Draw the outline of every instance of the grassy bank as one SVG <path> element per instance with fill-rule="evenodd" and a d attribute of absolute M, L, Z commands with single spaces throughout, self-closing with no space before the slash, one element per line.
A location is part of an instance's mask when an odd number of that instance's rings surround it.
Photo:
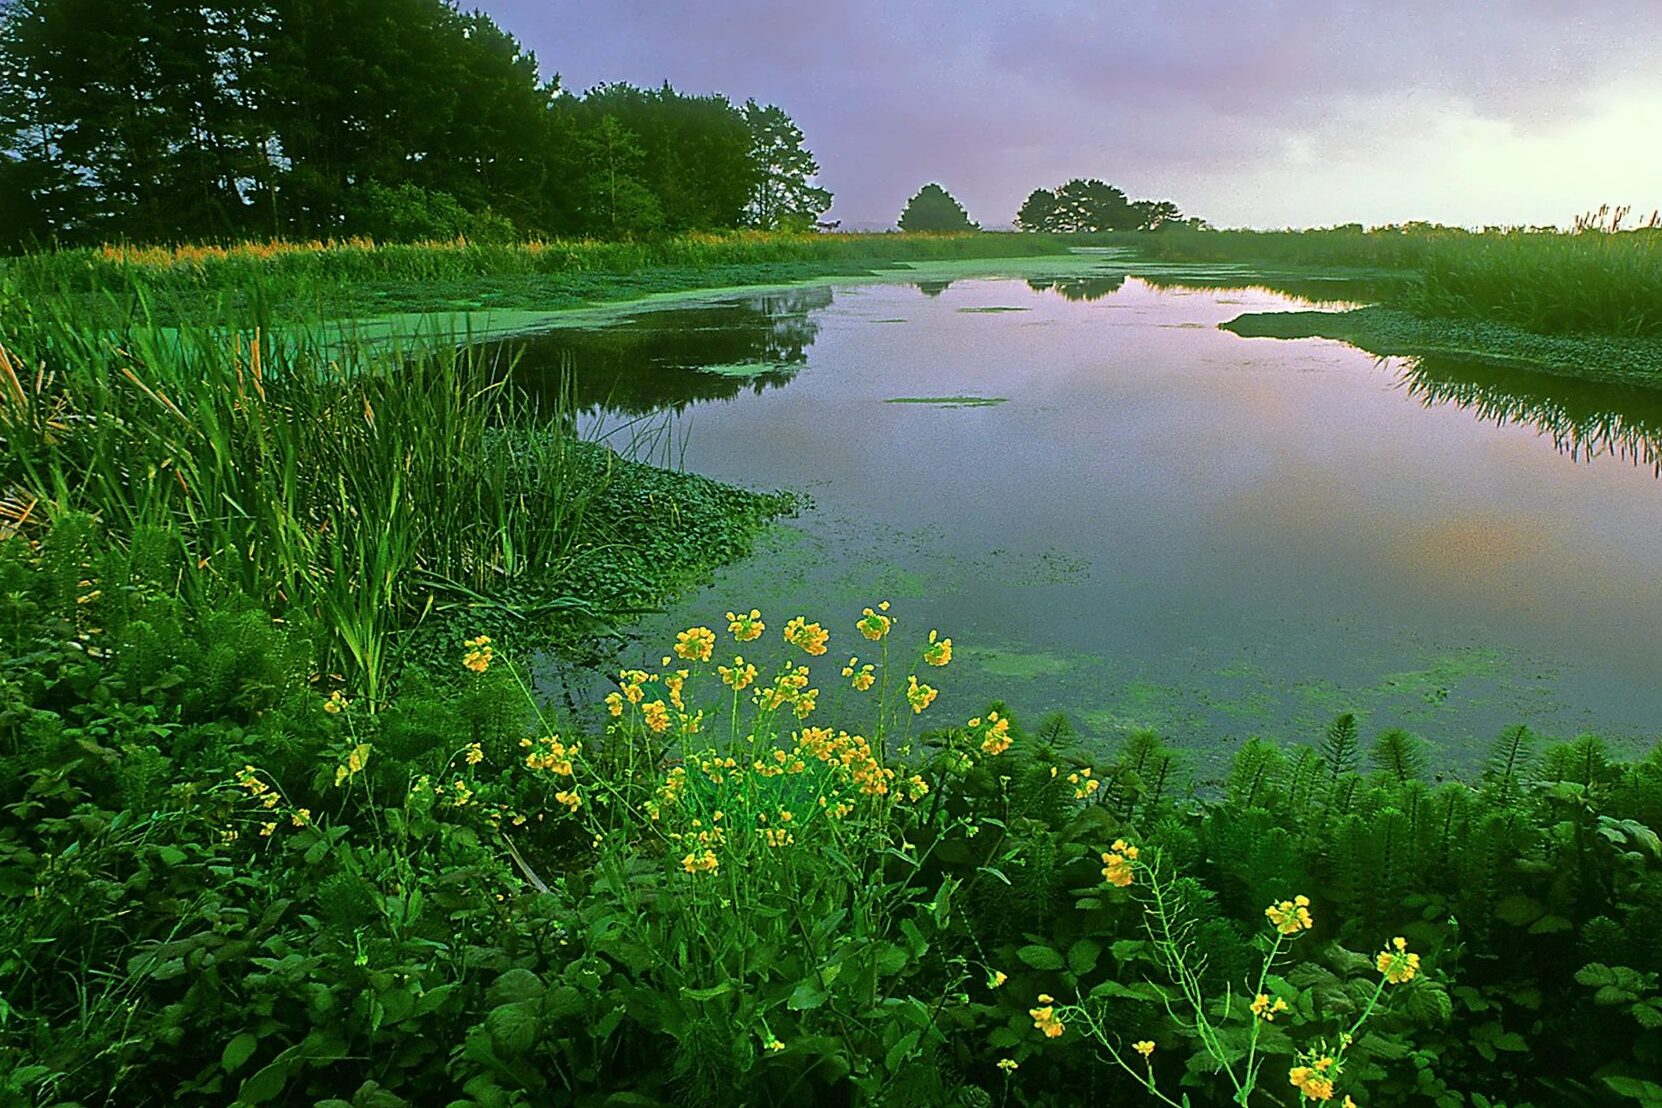
<path fill-rule="evenodd" d="M 549 310 L 686 289 L 785 282 L 829 275 L 853 275 L 904 262 L 1062 254 L 1066 244 L 1051 236 L 980 233 L 940 235 L 904 234 L 828 235 L 734 232 L 627 242 L 557 241 L 514 244 L 437 243 L 382 246 L 368 241 L 252 244 L 166 248 L 117 246 L 33 254 L 0 262 L 0 303 L 20 312 L 30 304 L 53 301 L 70 302 L 85 321 L 111 324 L 142 317 L 158 321 L 227 321 L 256 311 L 285 322 L 406 312 L 474 309 Z"/>
<path fill-rule="evenodd" d="M 1662 324 L 1662 229 L 1619 231 L 1586 229 L 1573 233 L 1526 231 L 1472 233 L 1457 229 L 1413 227 L 1365 231 L 1360 228 L 1278 232 L 1174 230 L 1136 239 L 1135 248 L 1144 256 L 1171 261 L 1246 263 L 1272 267 L 1367 269 L 1376 272 L 1380 304 L 1401 314 L 1378 314 L 1322 325 L 1347 331 L 1343 337 L 1379 354 L 1464 348 L 1487 357 L 1510 358 L 1559 373 L 1662 382 L 1657 368 Z M 1538 341 L 1524 336 L 1584 339 L 1583 344 Z"/>

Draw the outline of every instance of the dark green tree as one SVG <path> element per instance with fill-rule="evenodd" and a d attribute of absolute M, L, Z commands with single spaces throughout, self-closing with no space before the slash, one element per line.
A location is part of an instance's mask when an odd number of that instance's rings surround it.
<path fill-rule="evenodd" d="M 1141 200 L 1133 202 L 1131 206 L 1137 221 L 1137 230 L 1149 231 L 1156 230 L 1167 224 L 1182 222 L 1184 218 L 1178 206 L 1170 201 Z"/>
<path fill-rule="evenodd" d="M 750 156 L 755 170 L 753 190 L 747 209 L 747 220 L 751 225 L 765 229 L 811 229 L 821 214 L 832 205 L 832 193 L 811 183 L 820 167 L 806 146 L 803 134 L 787 113 L 773 105 L 758 105 L 755 100 L 747 100 L 744 110 L 752 141 Z"/>
<path fill-rule="evenodd" d="M 962 205 L 937 183 L 929 183 L 911 198 L 899 218 L 898 225 L 904 231 L 949 232 L 979 230 L 979 225 L 971 221 Z"/>
<path fill-rule="evenodd" d="M 1055 225 L 1058 201 L 1055 193 L 1045 189 L 1035 189 L 1025 200 L 1018 211 L 1015 221 L 1016 228 L 1025 231 L 1051 231 L 1056 229 Z"/>

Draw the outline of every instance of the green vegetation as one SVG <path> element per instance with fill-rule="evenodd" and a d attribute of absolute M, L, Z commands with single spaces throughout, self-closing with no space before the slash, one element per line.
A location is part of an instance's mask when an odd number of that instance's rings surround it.
<path fill-rule="evenodd" d="M 855 275 L 906 262 L 1060 255 L 1067 249 L 1063 239 L 1003 234 L 921 235 L 808 235 L 756 232 L 697 233 L 639 242 L 551 241 L 499 244 L 467 242 L 379 245 L 369 241 L 247 244 L 229 247 L 110 247 L 43 252 L 0 261 L 0 313 L 12 318 L 62 308 L 86 326 L 120 327 L 132 322 L 238 324 L 256 312 L 280 323 L 311 323 L 320 318 L 372 318 L 395 312 L 552 310 L 684 289 L 787 282 L 831 275 Z"/>
<path fill-rule="evenodd" d="M 1023 231 L 1054 233 L 1096 233 L 1118 231 L 1150 231 L 1180 225 L 1198 225 L 1199 221 L 1185 220 L 1178 206 L 1170 201 L 1139 200 L 1134 202 L 1120 189 L 1100 180 L 1074 178 L 1054 190 L 1038 189 L 1029 194 L 1016 214 L 1015 225 Z"/>
<path fill-rule="evenodd" d="M 1496 324 L 1542 335 L 1606 335 L 1624 338 L 1652 338 L 1662 332 L 1662 229 L 1651 225 L 1622 231 L 1620 212 L 1586 218 L 1571 232 L 1524 230 L 1469 232 L 1457 228 L 1417 225 L 1363 230 L 1360 225 L 1313 231 L 1262 232 L 1165 229 L 1159 234 L 1125 241 L 1147 256 L 1169 261 L 1242 262 L 1288 267 L 1365 269 L 1400 276 L 1382 287 L 1384 304 L 1424 318 Z"/>
<path fill-rule="evenodd" d="M 1194 1103 L 1286 1104 L 1298 1090 L 1373 1104 L 1646 1104 L 1657 1058 L 1662 951 L 1650 922 L 1662 903 L 1662 754 L 1621 766 L 1591 737 L 1542 750 L 1524 727 L 1505 733 L 1478 783 L 1432 784 L 1416 738 L 1387 731 L 1365 752 L 1353 719 L 1341 716 L 1312 747 L 1247 742 L 1222 788 L 1200 803 L 1178 757 L 1145 732 L 1110 754 L 1080 750 L 1060 716 L 1025 731 L 995 705 L 967 724 L 931 719 L 932 675 L 954 660 L 948 639 L 901 646 L 887 605 L 831 626 L 750 613 L 679 635 L 666 666 L 623 670 L 604 708 L 543 706 L 502 643 L 458 629 L 407 668 L 396 694 L 380 706 L 311 673 L 314 620 L 273 618 L 228 583 L 206 604 L 181 582 L 210 574 L 157 535 L 115 545 L 83 516 L 66 515 L 51 527 L 0 542 L 5 717 L 0 720 L 0 1081 L 16 1103 L 235 1104 L 1061 1104 L 1189 1097 Z M 850 640 L 871 661 L 838 668 Z"/>
<path fill-rule="evenodd" d="M 14 0 L 0 7 L 0 199 L 0 251 L 51 243 L 140 242 L 367 236 L 396 242 L 462 236 L 483 242 L 529 236 L 644 234 L 742 226 L 803 229 L 831 204 L 830 193 L 811 184 L 817 167 L 803 136 L 782 109 L 727 98 L 606 83 L 575 97 L 541 75 L 536 57 L 482 12 L 465 12 L 445 0 L 218 0 L 184 9 L 165 0 Z"/>
<path fill-rule="evenodd" d="M 925 232 L 969 232 L 979 229 L 979 225 L 970 220 L 962 204 L 937 183 L 928 183 L 909 200 L 898 219 L 898 226 L 902 231 Z"/>

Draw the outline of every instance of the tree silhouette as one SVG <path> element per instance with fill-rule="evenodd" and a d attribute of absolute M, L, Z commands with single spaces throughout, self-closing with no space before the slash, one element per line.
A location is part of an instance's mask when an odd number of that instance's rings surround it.
<path fill-rule="evenodd" d="M 900 230 L 907 231 L 945 232 L 979 230 L 979 225 L 971 221 L 962 205 L 937 183 L 929 183 L 911 198 L 898 220 Z"/>
<path fill-rule="evenodd" d="M 751 133 L 751 156 L 756 176 L 747 213 L 750 224 L 765 229 L 809 229 L 832 203 L 832 193 L 810 183 L 820 166 L 805 146 L 803 133 L 783 110 L 773 105 L 758 105 L 754 99 L 745 103 L 744 114 Z"/>

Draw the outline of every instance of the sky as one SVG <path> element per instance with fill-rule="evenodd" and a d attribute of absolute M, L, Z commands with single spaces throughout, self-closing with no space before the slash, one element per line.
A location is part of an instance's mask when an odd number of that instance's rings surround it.
<path fill-rule="evenodd" d="M 698 0 L 483 0 L 483 8 L 536 52 L 543 70 L 574 92 L 615 80 L 776 103 L 794 117 L 823 168 L 818 182 L 837 196 L 830 216 L 848 228 L 891 227 L 909 196 L 928 181 L 940 182 L 987 228 L 1007 226 L 1027 192 L 1075 177 L 1101 177 L 1137 198 L 1166 199 L 1218 226 L 1280 227 L 1429 220 L 1462 225 L 1562 225 L 1602 204 L 1631 205 L 1638 216 L 1662 206 L 1662 12 L 1656 0 L 1059 0 L 1024 4 L 1009 0 Z"/>

